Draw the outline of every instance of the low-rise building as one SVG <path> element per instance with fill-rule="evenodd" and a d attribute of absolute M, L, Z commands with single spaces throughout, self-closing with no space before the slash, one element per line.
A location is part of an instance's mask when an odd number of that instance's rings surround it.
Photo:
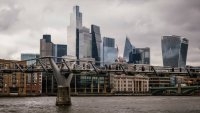
<path fill-rule="evenodd" d="M 38 77 L 34 79 L 35 81 L 35 83 L 31 82 L 31 80 L 29 84 L 29 79 L 28 74 L 20 72 L 12 72 L 14 73 L 4 74 L 0 73 L 0 95 L 8 96 L 13 95 L 20 96 L 24 96 L 28 95 L 29 89 L 33 89 L 31 90 L 31 94 L 36 95 L 40 95 L 41 93 L 41 76 L 39 74 L 35 73 L 34 74 L 38 76 Z M 27 62 L 25 61 L 20 61 L 8 60 L 0 59 L 0 68 L 5 69 L 15 69 L 17 68 L 15 64 L 10 62 L 17 62 L 20 66 L 22 68 L 27 66 Z"/>
<path fill-rule="evenodd" d="M 149 77 L 149 87 L 168 87 L 172 84 L 171 83 L 170 77 L 163 77 L 156 76 L 152 77 Z"/>
<path fill-rule="evenodd" d="M 27 74 L 26 79 L 26 94 L 27 96 L 36 95 L 41 95 L 42 91 L 42 73 L 33 73 L 31 74 Z"/>
<path fill-rule="evenodd" d="M 149 78 L 145 76 L 141 75 L 130 76 L 122 74 L 123 75 L 112 75 L 111 78 L 111 93 L 147 93 L 149 90 Z"/>

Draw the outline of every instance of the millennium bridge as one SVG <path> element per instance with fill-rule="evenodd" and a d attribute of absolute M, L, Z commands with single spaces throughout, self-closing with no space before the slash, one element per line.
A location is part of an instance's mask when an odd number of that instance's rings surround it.
<path fill-rule="evenodd" d="M 172 75 L 179 76 L 191 76 L 189 77 L 197 76 L 195 77 L 200 76 L 200 69 L 198 68 L 189 68 L 191 67 L 183 68 L 164 67 L 145 65 L 136 65 L 132 64 L 132 66 L 129 66 L 125 63 L 121 62 L 117 62 L 109 66 L 105 65 L 101 67 L 100 66 L 96 66 L 95 64 L 99 64 L 101 62 L 95 62 L 91 60 L 76 60 L 57 57 L 53 57 L 49 56 L 50 57 L 45 57 L 33 59 L 25 60 L 23 61 L 36 61 L 34 64 L 26 66 L 21 65 L 20 62 L 24 62 L 22 61 L 14 61 L 6 62 L 0 65 L 0 74 L 11 74 L 16 72 L 27 73 L 34 73 L 38 72 L 53 73 L 57 82 L 57 86 L 58 88 L 57 92 L 56 105 L 69 105 L 71 104 L 70 89 L 70 85 L 73 75 L 77 74 L 80 76 L 84 75 L 97 76 L 108 76 L 111 74 L 119 75 L 122 74 L 131 75 L 133 76 L 137 74 L 142 74 L 148 76 L 168 76 Z M 151 93 L 157 93 L 160 91 L 169 90 L 173 90 L 178 89 L 175 87 L 165 87 L 161 88 L 150 88 Z M 186 93 L 194 89 L 199 89 L 199 86 L 193 86 L 191 87 L 185 87 L 185 89 L 188 89 L 183 93 Z M 61 62 L 57 63 L 56 64 L 55 59 L 61 59 Z M 10 66 L 11 63 L 14 66 Z"/>

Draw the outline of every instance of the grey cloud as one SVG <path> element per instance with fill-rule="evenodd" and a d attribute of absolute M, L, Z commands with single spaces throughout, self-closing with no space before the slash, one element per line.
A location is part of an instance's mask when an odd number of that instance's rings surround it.
<path fill-rule="evenodd" d="M 158 14 L 158 18 L 165 20 L 166 23 L 171 25 L 172 26 L 180 26 L 186 29 L 191 31 L 200 29 L 199 25 L 200 23 L 199 18 L 200 20 L 200 1 L 198 0 L 180 0 L 168 1 L 164 1 L 164 2 L 160 0 L 158 3 L 155 4 L 159 7 L 153 7 L 157 10 L 155 10 Z"/>
<path fill-rule="evenodd" d="M 161 42 L 161 36 L 166 35 L 180 35 L 189 39 L 188 64 L 193 64 L 197 65 L 200 64 L 198 57 L 200 47 L 199 47 L 200 39 L 199 27 L 200 23 L 200 0 L 128 0 L 80 0 L 76 1 L 66 0 L 17 0 L 3 0 L 5 1 L 0 0 L 0 6 L 8 6 L 11 10 L 7 10 L 7 13 L 2 13 L 0 7 L 0 37 L 4 39 L 1 34 L 7 33 L 8 37 L 14 37 L 16 40 L 12 43 L 17 43 L 11 48 L 6 50 L 10 52 L 4 52 L 0 57 L 4 56 L 8 56 L 22 52 L 26 52 L 29 47 L 29 52 L 39 50 L 39 40 L 42 36 L 43 33 L 47 33 L 52 34 L 52 39 L 55 43 L 66 42 L 67 36 L 67 27 L 69 24 L 70 14 L 74 5 L 80 5 L 80 9 L 83 14 L 83 25 L 89 28 L 92 23 L 101 26 L 101 36 L 108 36 L 116 38 L 116 42 L 119 47 L 121 56 L 123 53 L 125 38 L 127 34 L 135 47 L 151 47 L 151 64 L 162 65 Z M 16 52 L 13 48 L 17 47 L 22 49 Z M 12 35 L 5 31 L 13 31 Z M 197 51 L 191 51 L 195 48 L 199 48 Z M 31 33 L 26 33 L 27 29 Z M 12 36 L 16 34 L 18 36 Z"/>
<path fill-rule="evenodd" d="M 143 4 L 149 2 L 151 0 L 118 0 L 119 2 L 123 4 L 123 3 L 128 4 L 126 3 L 131 4 L 129 3 L 136 4 Z M 155 1 L 156 1 L 157 0 L 155 0 Z"/>
<path fill-rule="evenodd" d="M 1 16 L 0 21 L 0 32 L 2 32 L 8 30 L 18 21 L 18 17 L 20 12 L 20 10 L 16 5 L 15 7 L 15 3 L 10 1 L 11 0 L 6 1 L 8 2 L 0 2 L 1 3 L 0 8 L 0 18 Z"/>

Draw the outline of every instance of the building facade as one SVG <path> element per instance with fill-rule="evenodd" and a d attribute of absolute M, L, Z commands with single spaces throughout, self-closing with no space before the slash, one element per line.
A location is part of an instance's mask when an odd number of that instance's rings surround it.
<path fill-rule="evenodd" d="M 29 74 L 25 74 L 27 75 L 26 78 L 26 95 L 28 96 L 31 95 L 29 96 L 34 95 L 41 95 L 42 93 L 42 73 L 33 73 Z"/>
<path fill-rule="evenodd" d="M 171 81 L 170 77 L 160 77 L 154 76 L 156 77 L 149 77 L 149 87 L 170 87 L 171 83 Z"/>
<path fill-rule="evenodd" d="M 42 91 L 42 73 L 27 73 L 26 76 L 26 94 L 27 96 L 36 95 L 41 95 Z M 21 60 L 26 60 L 39 58 L 40 55 L 38 54 L 24 53 L 22 54 L 21 55 Z M 36 60 L 29 60 L 31 61 L 26 61 L 26 65 L 28 66 L 33 65 L 37 65 L 38 61 L 37 63 Z"/>
<path fill-rule="evenodd" d="M 135 48 L 131 43 L 129 38 L 127 36 L 126 39 L 124 48 L 124 52 L 123 57 L 126 61 L 127 63 L 129 60 L 129 55 L 133 50 L 133 48 Z"/>
<path fill-rule="evenodd" d="M 76 56 L 76 52 L 77 44 L 76 45 L 77 39 L 77 33 L 78 35 L 77 31 L 82 28 L 82 14 L 79 9 L 79 6 L 75 6 L 73 7 L 73 11 L 70 15 L 70 24 L 67 28 L 67 37 L 68 53 L 69 55 Z"/>
<path fill-rule="evenodd" d="M 129 63 L 140 64 L 150 64 L 150 48 L 146 47 L 147 48 L 135 48 L 131 51 L 133 52 L 130 52 L 129 57 Z"/>
<path fill-rule="evenodd" d="M 92 37 L 88 28 L 84 27 L 81 27 L 83 28 L 77 30 L 77 34 L 76 49 L 76 55 L 78 59 L 83 58 L 91 58 L 92 56 Z"/>
<path fill-rule="evenodd" d="M 83 76 L 85 75 L 80 76 L 78 75 L 74 75 L 72 79 L 70 87 L 71 87 L 72 94 L 94 94 L 105 93 L 109 93 L 110 91 L 110 80 L 108 76 L 93 76 L 87 75 Z"/>
<path fill-rule="evenodd" d="M 171 36 L 163 36 L 161 41 L 162 49 L 163 62 L 163 66 L 180 67 L 185 67 L 187 58 L 188 44 L 188 39 L 184 38 L 180 37 L 182 36 L 177 36 L 173 35 Z"/>
<path fill-rule="evenodd" d="M 40 39 L 40 57 L 53 56 L 54 56 L 54 45 L 51 41 L 51 35 L 43 35 L 43 39 Z"/>
<path fill-rule="evenodd" d="M 101 36 L 100 27 L 95 25 L 91 25 L 91 29 L 92 39 L 92 58 L 95 58 L 96 63 L 97 61 L 96 65 L 100 65 L 101 64 L 97 62 L 100 62 L 100 53 L 101 49 L 100 51 L 101 47 L 100 49 L 102 41 L 101 38 Z"/>
<path fill-rule="evenodd" d="M 42 73 L 42 93 L 46 95 L 50 95 L 54 93 L 55 92 L 54 89 L 56 90 L 57 88 L 57 86 L 55 78 L 53 75 L 53 74 Z M 51 41 L 51 35 L 43 35 L 43 39 L 40 39 L 40 57 L 53 56 L 55 56 L 54 48 L 55 46 Z M 42 60 L 42 62 L 49 64 L 49 60 Z"/>
<path fill-rule="evenodd" d="M 0 95 L 9 96 L 19 96 L 36 95 L 41 95 L 41 76 L 39 73 L 33 73 L 33 74 L 38 77 L 29 77 L 29 74 L 27 74 L 19 72 L 13 72 L 15 73 L 7 74 L 0 74 Z M 6 60 L 0 59 L 0 68 L 8 68 L 13 69 L 11 68 L 16 68 L 15 64 L 8 62 L 15 62 L 19 63 L 21 67 L 25 67 L 27 63 L 26 61 L 20 61 Z"/>
<path fill-rule="evenodd" d="M 40 55 L 39 54 L 27 53 L 22 53 L 21 56 L 21 60 L 26 60 L 39 58 Z M 27 65 L 31 65 L 36 64 L 36 60 L 29 60 L 31 61 L 27 61 Z"/>
<path fill-rule="evenodd" d="M 61 44 L 55 44 L 54 49 L 55 54 L 54 52 L 55 57 L 60 57 L 68 55 L 67 54 L 67 45 Z M 61 62 L 61 59 L 59 58 L 55 58 L 55 62 Z"/>
<path fill-rule="evenodd" d="M 149 78 L 145 76 L 139 75 L 134 76 L 120 75 L 115 75 L 111 77 L 111 85 L 112 83 L 111 87 L 112 89 L 111 93 L 147 93 L 149 90 Z"/>
<path fill-rule="evenodd" d="M 114 63 L 118 56 L 118 51 L 116 47 L 115 49 L 115 39 L 113 38 L 105 37 L 103 38 L 102 53 L 102 61 L 103 63 L 101 64 L 105 65 L 109 65 L 113 63 Z"/>

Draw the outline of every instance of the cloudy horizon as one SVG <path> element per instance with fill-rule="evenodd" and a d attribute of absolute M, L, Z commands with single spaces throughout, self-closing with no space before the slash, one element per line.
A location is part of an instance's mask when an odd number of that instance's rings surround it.
<path fill-rule="evenodd" d="M 119 47 L 120 56 L 123 56 L 124 45 L 126 36 L 128 36 L 131 42 L 134 46 L 139 48 L 146 47 L 150 47 L 151 51 L 151 65 L 162 65 L 161 37 L 167 35 L 176 35 L 186 37 L 189 41 L 189 45 L 187 59 L 187 65 L 199 66 L 200 64 L 200 26 L 200 0 L 166 0 L 168 1 L 160 0 L 89 0 L 58 0 L 60 1 L 51 0 L 0 0 L 0 38 L 2 39 L 0 42 L 0 59 L 20 59 L 21 53 L 39 53 L 40 41 L 43 34 L 52 34 L 52 41 L 56 44 L 67 44 L 67 26 L 69 26 L 70 16 L 73 6 L 78 5 L 80 6 L 80 10 L 83 14 L 83 25 L 90 29 L 90 25 L 93 24 L 100 26 L 102 37 L 106 36 L 115 38 L 116 43 Z"/>

